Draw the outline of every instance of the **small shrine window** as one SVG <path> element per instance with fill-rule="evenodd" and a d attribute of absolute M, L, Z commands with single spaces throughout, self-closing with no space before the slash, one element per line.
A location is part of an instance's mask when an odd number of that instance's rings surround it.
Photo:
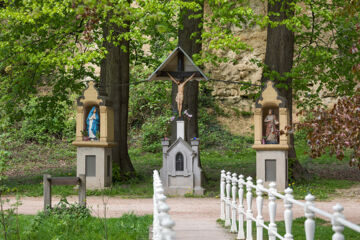
<path fill-rule="evenodd" d="M 176 155 L 175 160 L 175 170 L 178 171 L 184 171 L 184 157 L 182 153 L 178 152 Z"/>

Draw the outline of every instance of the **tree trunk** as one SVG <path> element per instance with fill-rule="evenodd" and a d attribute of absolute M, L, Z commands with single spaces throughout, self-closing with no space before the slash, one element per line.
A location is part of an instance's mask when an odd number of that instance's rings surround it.
<path fill-rule="evenodd" d="M 195 42 L 201 39 L 201 32 L 202 28 L 199 26 L 202 22 L 202 18 L 190 18 L 188 17 L 194 14 L 198 14 L 203 12 L 203 8 L 198 12 L 188 10 L 184 10 L 180 18 L 180 21 L 183 27 L 179 29 L 178 36 L 178 44 L 191 58 L 193 54 L 200 53 L 202 46 L 201 42 Z M 185 134 L 187 142 L 194 137 L 199 137 L 198 126 L 198 103 L 199 81 L 189 81 L 185 86 L 184 91 L 184 95 L 183 110 L 187 110 L 192 116 L 189 121 L 185 119 L 186 125 L 186 130 Z M 172 108 L 175 113 L 177 109 L 177 104 L 175 99 L 177 92 L 177 85 L 174 83 L 172 83 Z M 172 135 L 172 140 L 176 140 L 176 127 L 175 122 L 172 126 L 171 137 Z M 189 37 L 194 33 L 198 34 L 194 37 Z"/>
<path fill-rule="evenodd" d="M 283 74 L 291 71 L 293 65 L 294 45 L 294 33 L 283 25 L 278 26 L 273 28 L 268 25 L 267 32 L 267 38 L 265 60 L 265 64 L 269 69 L 271 71 L 275 71 L 283 75 Z M 270 1 L 268 3 L 268 12 L 279 13 L 279 16 L 269 16 L 270 20 L 275 21 L 282 21 L 293 15 L 293 11 L 289 5 L 293 0 L 275 0 L 274 2 Z M 292 133 L 290 136 L 290 148 L 288 154 L 290 162 L 289 167 L 293 170 L 292 175 L 296 180 L 303 178 L 307 173 L 306 169 L 303 168 L 297 158 L 294 146 L 294 137 Z M 292 79 L 290 77 L 285 81 L 281 81 L 275 78 L 275 83 L 286 83 L 288 88 L 279 88 L 280 94 L 287 99 L 288 109 L 290 120 L 290 125 L 292 125 L 292 86 L 291 88 Z M 269 78 L 263 75 L 261 81 L 263 83 L 269 80 Z"/>
<path fill-rule="evenodd" d="M 128 152 L 127 136 L 128 132 L 128 116 L 129 94 L 129 41 L 122 40 L 118 46 L 116 46 L 112 43 L 106 42 L 104 44 L 108 52 L 107 56 L 101 63 L 101 71 L 100 75 L 101 79 L 101 85 L 106 87 L 107 92 L 113 104 L 114 114 L 114 133 L 115 141 L 117 144 L 113 149 L 113 162 L 119 166 L 121 175 L 127 177 L 131 176 L 135 171 L 130 159 Z M 129 30 L 115 26 L 111 26 L 117 31 L 122 33 Z M 105 26 L 104 31 L 104 36 L 108 36 L 108 31 Z M 121 49 L 121 46 L 125 46 L 126 52 Z"/>

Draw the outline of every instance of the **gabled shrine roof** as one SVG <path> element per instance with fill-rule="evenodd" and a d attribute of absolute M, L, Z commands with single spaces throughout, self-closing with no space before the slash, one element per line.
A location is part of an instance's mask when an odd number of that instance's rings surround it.
<path fill-rule="evenodd" d="M 208 80 L 207 76 L 202 72 L 198 66 L 197 67 L 190 56 L 179 46 L 173 50 L 173 51 L 166 59 L 150 76 L 147 80 L 150 81 L 155 79 L 162 80 L 167 80 L 170 78 L 167 76 L 161 76 L 160 73 L 164 71 L 169 72 L 175 72 L 179 69 L 177 69 L 178 63 L 178 57 L 177 57 L 179 53 L 183 53 L 184 57 L 184 71 L 187 72 L 198 72 L 198 74 L 193 78 L 199 80 L 201 79 Z"/>
<path fill-rule="evenodd" d="M 169 147 L 169 150 L 168 148 L 167 153 L 171 152 L 175 147 L 176 146 L 179 144 L 183 144 L 191 153 L 195 153 L 195 152 L 192 148 L 185 140 L 180 137 Z"/>

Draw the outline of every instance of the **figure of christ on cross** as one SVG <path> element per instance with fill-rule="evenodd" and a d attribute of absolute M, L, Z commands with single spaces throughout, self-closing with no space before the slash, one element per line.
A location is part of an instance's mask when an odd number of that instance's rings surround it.
<path fill-rule="evenodd" d="M 178 88 L 176 99 L 178 111 L 179 113 L 179 117 L 181 117 L 182 107 L 183 100 L 184 96 L 184 88 L 187 82 L 188 82 L 194 78 L 195 74 L 195 73 L 190 76 L 189 78 L 182 82 L 180 81 L 176 81 L 168 72 L 168 75 L 172 81 L 176 84 L 177 84 Z"/>

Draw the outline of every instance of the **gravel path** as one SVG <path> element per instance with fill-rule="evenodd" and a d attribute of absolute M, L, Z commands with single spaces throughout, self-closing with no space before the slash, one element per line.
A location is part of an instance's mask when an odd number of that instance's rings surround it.
<path fill-rule="evenodd" d="M 176 234 L 178 240 L 187 239 L 234 239 L 234 236 L 224 231 L 215 221 L 219 218 L 220 208 L 219 199 L 213 198 L 169 198 L 167 202 L 171 209 L 170 214 L 176 224 L 175 228 Z M 103 216 L 105 205 L 107 217 L 119 217 L 125 213 L 132 212 L 137 215 L 152 214 L 152 199 L 124 199 L 117 197 L 87 197 L 87 204 L 92 208 L 94 216 Z M 323 202 L 316 202 L 315 206 L 332 213 L 332 208 L 336 203 L 340 203 L 345 209 L 344 214 L 347 219 L 358 224 L 360 223 L 360 198 L 346 199 L 339 198 L 331 201 Z M 43 199 L 39 197 L 25 197 L 21 199 L 22 204 L 19 208 L 19 213 L 24 214 L 35 214 L 43 209 Z M 277 200 L 277 220 L 283 220 L 283 204 L 281 200 Z M 294 218 L 296 218 L 304 216 L 304 209 L 294 205 L 293 210 Z M 265 221 L 269 220 L 268 213 L 267 202 L 265 199 L 263 208 Z M 67 198 L 69 202 L 77 202 L 77 196 Z M 10 201 L 7 205 L 15 201 L 14 197 L 9 197 Z M 53 204 L 58 202 L 59 198 L 53 197 Z M 254 209 L 256 207 L 255 201 L 253 203 Z M 257 213 L 255 209 L 254 213 L 255 217 Z"/>

